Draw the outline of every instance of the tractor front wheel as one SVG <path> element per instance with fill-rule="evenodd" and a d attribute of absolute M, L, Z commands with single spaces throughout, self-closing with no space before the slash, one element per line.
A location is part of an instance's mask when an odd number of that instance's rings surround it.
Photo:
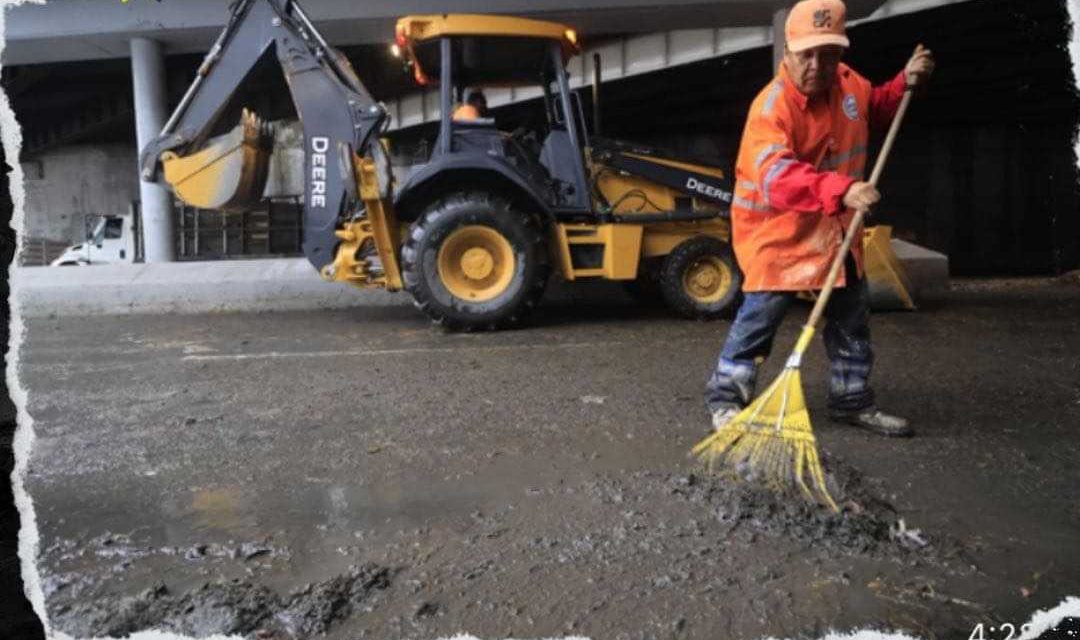
<path fill-rule="evenodd" d="M 506 200 L 486 192 L 457 193 L 432 204 L 414 224 L 402 251 L 404 287 L 412 294 L 415 304 L 438 324 L 453 330 L 497 329 L 515 325 L 523 321 L 537 304 L 542 296 L 550 271 L 543 233 L 537 221 L 528 214 L 517 210 Z"/>
<path fill-rule="evenodd" d="M 712 319 L 724 315 L 737 299 L 742 285 L 742 275 L 737 265 L 729 245 L 711 236 L 698 236 L 686 240 L 675 247 L 665 258 L 661 267 L 659 281 L 662 294 L 668 306 L 683 316 L 699 319 Z"/>

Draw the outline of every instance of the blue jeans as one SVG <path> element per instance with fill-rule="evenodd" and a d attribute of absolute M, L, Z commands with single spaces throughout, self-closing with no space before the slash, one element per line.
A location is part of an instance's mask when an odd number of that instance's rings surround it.
<path fill-rule="evenodd" d="M 858 278 L 853 259 L 849 256 L 845 265 L 847 286 L 834 290 L 824 312 L 826 322 L 823 337 L 830 364 L 829 397 L 828 404 L 831 412 L 840 414 L 860 411 L 874 405 L 874 396 L 868 380 L 873 362 L 873 354 L 870 344 L 868 295 L 865 281 Z M 715 369 L 706 386 L 706 403 L 711 412 L 730 407 L 744 408 L 753 397 L 758 367 L 770 353 L 775 334 L 796 294 L 792 292 L 768 291 L 746 293 L 724 345 Z"/>

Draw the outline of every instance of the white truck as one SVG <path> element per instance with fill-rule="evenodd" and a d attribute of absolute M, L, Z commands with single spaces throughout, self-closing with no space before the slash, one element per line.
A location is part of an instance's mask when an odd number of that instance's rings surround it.
<path fill-rule="evenodd" d="M 80 266 L 100 264 L 129 263 L 134 262 L 135 252 L 135 236 L 132 215 L 102 215 L 89 231 L 83 243 L 67 247 L 62 254 L 50 263 L 51 266 Z"/>

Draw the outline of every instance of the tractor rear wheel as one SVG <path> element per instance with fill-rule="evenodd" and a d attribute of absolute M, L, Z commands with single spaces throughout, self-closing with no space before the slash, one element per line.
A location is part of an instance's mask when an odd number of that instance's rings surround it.
<path fill-rule="evenodd" d="M 700 319 L 713 319 L 725 314 L 738 298 L 742 283 L 742 275 L 737 265 L 729 245 L 711 236 L 697 236 L 681 242 L 665 258 L 660 271 L 660 288 L 666 302 L 671 309 L 686 317 Z"/>
<path fill-rule="evenodd" d="M 550 271 L 548 256 L 541 227 L 531 215 L 517 210 L 506 199 L 483 192 L 461 192 L 437 201 L 427 208 L 413 226 L 402 251 L 403 283 L 413 297 L 415 305 L 439 325 L 452 330 L 498 329 L 516 325 L 525 320 L 542 297 Z"/>

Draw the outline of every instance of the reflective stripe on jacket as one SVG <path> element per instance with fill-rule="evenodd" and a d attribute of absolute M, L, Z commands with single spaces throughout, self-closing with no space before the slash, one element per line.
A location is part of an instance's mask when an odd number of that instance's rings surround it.
<path fill-rule="evenodd" d="M 759 93 L 751 106 L 737 158 L 735 170 L 735 192 L 732 206 L 733 246 L 744 277 L 744 291 L 820 289 L 853 211 L 842 211 L 842 196 L 853 181 L 865 179 L 869 127 L 882 128 L 894 116 L 904 89 L 903 73 L 878 88 L 844 64 L 839 65 L 835 84 L 826 95 L 809 100 L 793 85 L 783 65 L 777 77 Z M 862 243 L 852 243 L 858 272 L 862 275 Z M 845 285 L 842 271 L 837 286 Z"/>

